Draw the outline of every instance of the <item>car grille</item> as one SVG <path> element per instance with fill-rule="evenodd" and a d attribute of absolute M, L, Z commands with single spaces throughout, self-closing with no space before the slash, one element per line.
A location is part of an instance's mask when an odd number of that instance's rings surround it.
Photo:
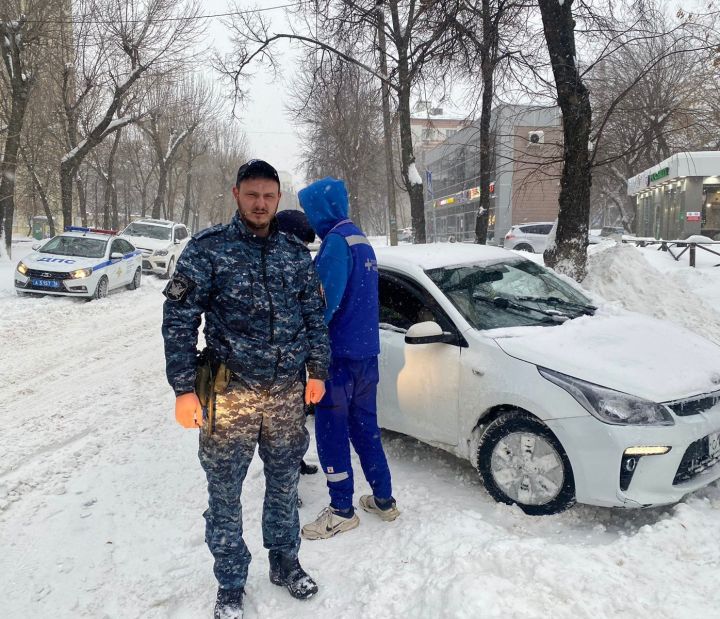
<path fill-rule="evenodd" d="M 60 280 L 72 279 L 70 273 L 65 272 L 65 273 L 29 269 L 25 275 L 31 278 L 45 279 Z"/>
<path fill-rule="evenodd" d="M 720 391 L 689 399 L 665 403 L 677 416 L 689 416 L 699 414 L 708 410 L 720 403 Z"/>
<path fill-rule="evenodd" d="M 154 250 L 138 247 L 135 248 L 141 251 L 143 257 L 145 258 L 151 256 Z"/>
<path fill-rule="evenodd" d="M 720 455 L 710 456 L 709 451 L 709 438 L 707 436 L 693 442 L 688 448 L 684 454 L 673 481 L 674 485 L 690 480 L 710 467 L 720 462 Z"/>

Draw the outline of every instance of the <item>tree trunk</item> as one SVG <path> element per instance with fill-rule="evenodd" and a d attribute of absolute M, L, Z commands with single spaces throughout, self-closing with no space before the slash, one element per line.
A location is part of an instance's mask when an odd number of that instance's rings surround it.
<path fill-rule="evenodd" d="M 426 243 L 424 195 L 422 183 L 414 183 L 409 174 L 410 168 L 415 165 L 415 160 L 412 143 L 410 101 L 410 87 L 408 74 L 403 75 L 403 69 L 399 70 L 399 79 L 401 86 L 398 93 L 398 114 L 399 120 L 402 169 L 402 177 L 410 198 L 411 216 L 415 243 Z"/>
<path fill-rule="evenodd" d="M 390 98 L 389 86 L 385 82 L 381 82 L 381 91 L 383 126 L 385 162 L 389 229 L 388 233 L 390 246 L 396 246 L 398 242 L 397 235 L 397 212 L 395 194 L 395 182 L 393 160 L 393 136 L 391 126 L 391 119 L 389 102 Z M 377 2 L 378 24 L 378 40 L 380 55 L 380 69 L 383 77 L 388 78 L 388 73 L 383 6 Z"/>
<path fill-rule="evenodd" d="M 72 216 L 72 207 L 73 181 L 78 171 L 72 161 L 62 160 L 60 166 L 60 172 L 59 177 L 61 194 L 61 198 L 63 221 L 63 227 L 65 227 L 73 225 Z"/>
<path fill-rule="evenodd" d="M 188 165 L 186 172 L 185 192 L 181 220 L 183 224 L 188 225 L 189 218 L 190 214 L 191 204 L 192 171 L 192 158 L 188 157 Z"/>
<path fill-rule="evenodd" d="M 152 218 L 159 219 L 164 208 L 164 201 L 168 178 L 168 171 L 167 166 L 164 161 L 160 160 L 158 162 L 159 171 L 157 192 L 153 204 L 151 215 Z"/>
<path fill-rule="evenodd" d="M 0 167 L 0 230 L 4 235 L 7 254 L 11 253 L 13 219 L 14 219 L 16 178 L 20 138 L 29 96 L 30 84 L 24 80 L 17 78 L 11 81 L 12 98 L 10 115 L 8 122 L 2 160 Z"/>
<path fill-rule="evenodd" d="M 580 282 L 586 276 L 586 268 L 590 204 L 591 171 L 588 149 L 592 113 L 588 90 L 583 83 L 575 62 L 576 54 L 574 34 L 575 22 L 572 15 L 572 0 L 566 0 L 562 5 L 556 0 L 538 0 L 557 91 L 557 99 L 563 115 L 564 158 L 559 199 L 559 212 L 555 243 L 544 252 L 545 263 Z"/>
<path fill-rule="evenodd" d="M 496 66 L 498 39 L 498 28 L 499 16 L 493 20 L 490 0 L 482 0 L 482 29 L 483 37 L 480 51 L 481 55 L 481 74 L 483 85 L 480 126 L 480 200 L 475 227 L 475 243 L 486 245 L 490 210 L 491 150 L 491 138 L 490 134 L 492 107 L 494 96 L 494 73 Z"/>
<path fill-rule="evenodd" d="M 87 203 L 87 194 L 84 180 L 81 174 L 78 173 L 75 178 L 75 182 L 78 196 L 78 203 L 81 220 L 81 224 L 84 228 L 88 226 Z"/>
<path fill-rule="evenodd" d="M 34 187 L 40 199 L 43 209 L 43 210 L 48 222 L 50 236 L 54 237 L 56 234 L 54 219 L 46 192 L 33 166 L 26 163 L 27 168 Z"/>
<path fill-rule="evenodd" d="M 120 143 L 122 130 L 117 130 L 115 134 L 108 160 L 107 172 L 104 178 L 105 182 L 103 220 L 103 228 L 117 230 L 119 226 L 118 215 L 118 207 L 117 192 L 115 187 L 114 168 L 115 157 Z"/>

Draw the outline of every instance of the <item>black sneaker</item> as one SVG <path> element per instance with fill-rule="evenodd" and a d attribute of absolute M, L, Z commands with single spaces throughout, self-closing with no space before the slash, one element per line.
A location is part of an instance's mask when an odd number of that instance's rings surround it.
<path fill-rule="evenodd" d="M 301 460 L 300 469 L 300 473 L 303 475 L 310 475 L 318 473 L 318 468 L 316 465 L 308 464 L 303 460 Z"/>
<path fill-rule="evenodd" d="M 244 589 L 225 589 L 219 588 L 217 593 L 216 602 L 214 610 L 214 619 L 243 619 L 243 605 Z"/>
<path fill-rule="evenodd" d="M 305 572 L 301 566 L 297 557 L 292 557 L 282 553 L 270 551 L 269 555 L 270 565 L 270 581 L 274 584 L 280 586 L 285 586 L 293 597 L 297 599 L 308 599 L 318 592 L 318 587 L 314 580 Z"/>

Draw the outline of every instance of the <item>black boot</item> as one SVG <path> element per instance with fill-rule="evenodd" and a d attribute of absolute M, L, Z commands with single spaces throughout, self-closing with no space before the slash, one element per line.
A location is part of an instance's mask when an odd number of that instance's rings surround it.
<path fill-rule="evenodd" d="M 309 475 L 316 474 L 318 470 L 318 466 L 308 464 L 303 460 L 301 460 L 300 473 L 304 475 Z"/>
<path fill-rule="evenodd" d="M 280 552 L 272 551 L 269 554 L 270 568 L 270 580 L 273 584 L 286 587 L 292 596 L 298 599 L 308 599 L 318 592 L 318 587 L 314 580 L 306 573 L 300 565 L 298 558 L 287 555 Z"/>
<path fill-rule="evenodd" d="M 243 605 L 244 589 L 225 589 L 219 588 L 217 593 L 216 602 L 214 610 L 214 619 L 243 619 Z"/>

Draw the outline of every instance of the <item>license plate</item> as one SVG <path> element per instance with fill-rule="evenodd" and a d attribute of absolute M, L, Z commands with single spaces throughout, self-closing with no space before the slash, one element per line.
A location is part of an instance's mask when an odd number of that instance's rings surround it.
<path fill-rule="evenodd" d="M 708 435 L 708 454 L 710 458 L 715 458 L 720 457 L 720 432 L 716 433 Z"/>
<path fill-rule="evenodd" d="M 60 287 L 60 281 L 51 280 L 37 279 L 32 279 L 32 285 L 37 287 L 56 288 Z"/>

